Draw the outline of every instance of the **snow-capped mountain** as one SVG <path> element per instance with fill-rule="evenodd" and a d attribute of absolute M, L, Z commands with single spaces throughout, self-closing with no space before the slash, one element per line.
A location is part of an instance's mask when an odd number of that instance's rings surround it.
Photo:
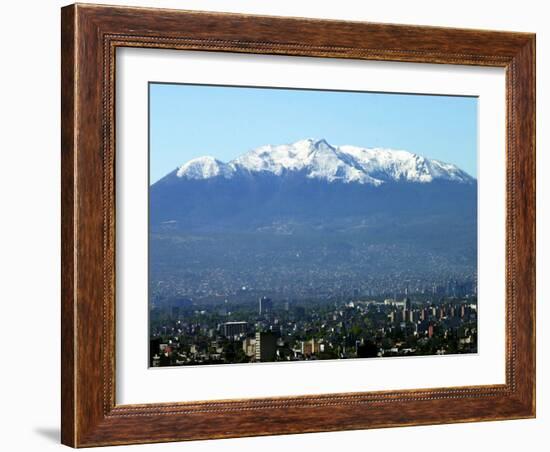
<path fill-rule="evenodd" d="M 251 276 L 262 289 L 274 284 L 284 288 L 285 297 L 291 280 L 301 287 L 327 287 L 334 283 L 347 287 L 348 281 L 370 281 L 375 277 L 400 281 L 414 274 L 437 275 L 469 275 L 475 273 L 477 250 L 477 181 L 455 166 L 403 151 L 331 145 L 324 140 L 307 139 L 288 145 L 262 146 L 225 163 L 208 156 L 189 161 L 152 185 L 149 191 L 150 270 L 159 280 L 195 282 L 207 278 L 206 288 L 221 281 L 239 281 L 239 286 L 254 286 Z M 307 289 L 302 296 L 310 296 Z"/>
<path fill-rule="evenodd" d="M 406 151 L 350 146 L 334 146 L 323 140 L 306 139 L 287 145 L 266 145 L 250 151 L 227 163 L 208 156 L 189 161 L 152 185 L 150 189 L 150 222 L 153 227 L 162 230 L 166 227 L 189 231 L 229 231 L 260 230 L 274 227 L 286 231 L 295 230 L 296 226 L 344 229 L 368 225 L 385 228 L 424 224 L 430 234 L 440 231 L 446 234 L 462 225 L 473 235 L 477 211 L 477 181 L 455 165 L 429 159 Z"/>
<path fill-rule="evenodd" d="M 210 156 L 204 156 L 191 160 L 183 165 L 177 170 L 176 175 L 179 177 L 190 179 L 206 179 L 219 176 L 230 178 L 235 171 L 234 165 L 226 164 L 215 158 Z"/>
<path fill-rule="evenodd" d="M 323 180 L 329 182 L 355 183 L 379 186 L 388 182 L 406 182 L 427 183 L 436 180 L 450 181 L 462 183 L 472 183 L 476 180 L 455 165 L 424 157 L 407 151 L 378 148 L 366 148 L 348 145 L 337 146 L 329 144 L 326 140 L 304 139 L 291 144 L 277 145 L 266 145 L 250 151 L 227 163 L 222 162 L 212 157 L 207 156 L 194 159 L 186 163 L 176 170 L 176 177 L 191 180 L 201 180 L 219 177 L 230 179 L 238 175 L 272 174 L 278 176 L 299 174 L 311 179 Z"/>

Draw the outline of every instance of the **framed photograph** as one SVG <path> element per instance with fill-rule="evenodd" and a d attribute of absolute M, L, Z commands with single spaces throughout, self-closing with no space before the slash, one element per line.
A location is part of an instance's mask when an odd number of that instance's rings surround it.
<path fill-rule="evenodd" d="M 535 38 L 534 34 L 76 4 L 62 10 L 62 443 L 78 447 L 525 418 L 535 417 Z"/>

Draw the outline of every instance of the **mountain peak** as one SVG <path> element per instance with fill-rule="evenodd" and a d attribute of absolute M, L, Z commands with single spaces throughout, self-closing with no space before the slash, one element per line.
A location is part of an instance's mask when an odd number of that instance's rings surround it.
<path fill-rule="evenodd" d="M 437 180 L 444 180 L 462 183 L 472 183 L 474 179 L 455 165 L 427 158 L 409 151 L 380 148 L 369 148 L 347 145 L 335 146 L 328 143 L 326 139 L 307 138 L 290 144 L 276 145 L 264 145 L 250 151 L 227 163 L 222 162 L 210 156 L 200 157 L 187 162 L 177 170 L 177 177 L 192 179 L 206 179 L 220 176 L 228 179 L 238 174 L 252 174 L 269 173 L 279 176 L 292 173 L 300 174 L 308 178 L 335 182 L 367 184 L 377 186 L 391 182 L 404 182 L 427 183 Z"/>
<path fill-rule="evenodd" d="M 315 141 L 314 146 L 318 148 L 321 147 L 327 147 L 332 148 L 332 146 L 328 143 L 326 139 L 322 138 L 320 139 Z"/>
<path fill-rule="evenodd" d="M 231 166 L 211 156 L 202 156 L 189 161 L 177 169 L 176 175 L 181 178 L 196 179 L 204 179 L 221 176 L 229 178 L 235 170 Z"/>
<path fill-rule="evenodd" d="M 293 147 L 297 148 L 302 147 L 308 147 L 312 149 L 328 148 L 333 149 L 335 148 L 327 142 L 326 138 L 317 138 L 309 137 L 311 138 L 302 139 L 287 145 Z"/>

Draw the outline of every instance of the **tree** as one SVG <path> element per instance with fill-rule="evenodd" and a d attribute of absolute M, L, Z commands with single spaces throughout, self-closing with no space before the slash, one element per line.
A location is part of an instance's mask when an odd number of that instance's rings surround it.
<path fill-rule="evenodd" d="M 358 346 L 357 351 L 357 357 L 360 358 L 366 358 L 377 357 L 378 353 L 378 351 L 377 347 L 375 343 L 371 341 L 366 341 L 365 343 Z"/>

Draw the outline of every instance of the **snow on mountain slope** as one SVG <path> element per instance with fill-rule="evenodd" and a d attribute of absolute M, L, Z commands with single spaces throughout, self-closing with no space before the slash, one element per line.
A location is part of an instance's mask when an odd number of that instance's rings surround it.
<path fill-rule="evenodd" d="M 183 165 L 177 170 L 176 175 L 181 178 L 196 179 L 206 179 L 219 176 L 229 178 L 235 173 L 235 168 L 231 165 L 220 161 L 210 156 L 204 156 L 191 160 Z"/>
<path fill-rule="evenodd" d="M 177 170 L 176 175 L 181 178 L 194 179 L 207 179 L 220 176 L 229 179 L 238 174 L 252 174 L 271 173 L 278 176 L 291 173 L 300 173 L 309 178 L 335 182 L 367 184 L 377 186 L 389 182 L 405 181 L 410 182 L 426 183 L 436 180 L 445 180 L 463 183 L 472 183 L 474 179 L 455 165 L 427 158 L 407 151 L 377 148 L 364 148 L 350 145 L 336 146 L 331 145 L 325 140 L 305 139 L 291 144 L 279 145 L 265 145 L 244 154 L 228 163 L 222 162 L 212 157 L 202 157 L 189 161 Z"/>

